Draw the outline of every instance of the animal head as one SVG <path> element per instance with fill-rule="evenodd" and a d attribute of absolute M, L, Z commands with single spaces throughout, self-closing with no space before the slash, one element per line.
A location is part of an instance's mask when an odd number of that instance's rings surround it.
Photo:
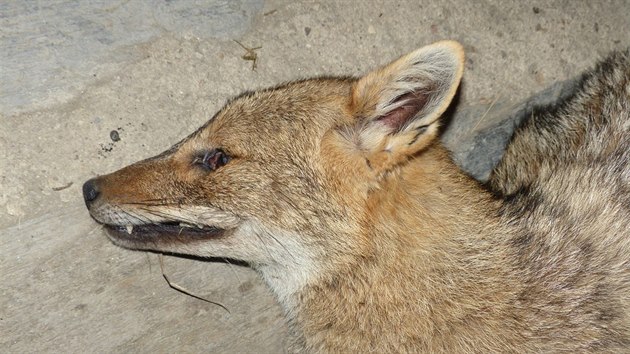
<path fill-rule="evenodd" d="M 294 263 L 299 267 L 323 259 L 333 253 L 351 252 L 362 243 L 360 229 L 366 225 L 368 201 L 371 191 L 378 190 L 384 179 L 404 169 L 427 150 L 431 149 L 438 133 L 439 119 L 455 95 L 463 70 L 463 50 L 457 42 L 443 41 L 414 51 L 360 78 L 323 78 L 299 81 L 243 95 L 232 100 L 205 125 L 164 153 L 86 182 L 83 188 L 85 201 L 92 217 L 104 226 L 113 242 L 126 248 L 162 251 L 209 257 L 222 257 L 243 260 L 255 266 Z"/>

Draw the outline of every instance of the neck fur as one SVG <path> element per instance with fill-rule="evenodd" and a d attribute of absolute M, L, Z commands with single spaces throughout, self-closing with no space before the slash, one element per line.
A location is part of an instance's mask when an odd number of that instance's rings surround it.
<path fill-rule="evenodd" d="M 485 236 L 496 223 L 487 211 L 496 208 L 489 194 L 485 192 L 472 179 L 460 173 L 441 148 L 417 158 L 412 164 L 383 178 L 382 188 L 375 190 L 366 202 L 366 214 L 356 235 L 346 235 L 357 242 L 354 252 L 329 258 L 316 264 L 309 260 L 309 266 L 291 270 L 266 268 L 262 275 L 278 297 L 290 319 L 314 349 L 335 348 L 339 349 L 350 348 L 330 343 L 338 333 L 354 333 L 376 339 L 404 323 L 415 323 L 422 334 L 447 325 L 453 315 L 486 310 L 478 308 L 482 297 L 496 304 L 497 298 L 503 296 L 497 289 L 500 284 L 486 284 L 485 277 L 488 273 L 498 274 L 492 250 L 493 245 Z M 374 342 L 365 350 L 391 349 Z"/>

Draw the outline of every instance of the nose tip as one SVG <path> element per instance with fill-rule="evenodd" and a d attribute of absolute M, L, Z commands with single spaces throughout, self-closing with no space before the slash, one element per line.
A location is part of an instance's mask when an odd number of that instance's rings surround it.
<path fill-rule="evenodd" d="M 90 206 L 90 203 L 96 200 L 100 194 L 100 192 L 97 185 L 95 181 L 95 179 L 91 179 L 84 183 L 82 190 L 83 190 L 83 194 L 86 205 Z"/>

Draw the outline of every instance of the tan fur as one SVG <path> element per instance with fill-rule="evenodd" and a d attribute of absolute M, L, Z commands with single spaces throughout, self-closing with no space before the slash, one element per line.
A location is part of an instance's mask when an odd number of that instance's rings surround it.
<path fill-rule="evenodd" d="M 487 186 L 481 186 L 457 168 L 437 139 L 439 120 L 455 93 L 463 71 L 463 51 L 458 43 L 447 41 L 419 49 L 359 79 L 316 79 L 295 82 L 238 97 L 226 105 L 209 123 L 165 153 L 87 182 L 83 189 L 91 216 L 105 225 L 113 242 L 127 248 L 239 259 L 248 262 L 266 281 L 283 307 L 294 334 L 292 350 L 311 352 L 439 352 L 443 353 L 626 352 L 630 345 L 630 214 L 629 122 L 630 58 L 620 54 L 585 77 L 583 87 L 561 109 L 531 118 L 518 132 Z M 231 159 L 213 170 L 200 162 L 219 148 Z"/>

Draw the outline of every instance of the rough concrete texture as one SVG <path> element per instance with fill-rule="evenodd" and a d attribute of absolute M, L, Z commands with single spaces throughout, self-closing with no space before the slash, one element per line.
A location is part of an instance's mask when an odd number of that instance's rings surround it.
<path fill-rule="evenodd" d="M 445 38 L 460 40 L 468 51 L 465 78 L 445 140 L 455 152 L 457 160 L 482 179 L 497 157 L 514 123 L 499 124 L 528 106 L 519 102 L 555 83 L 574 77 L 610 50 L 630 46 L 630 1 L 543 1 L 525 2 L 444 0 L 440 1 L 328 1 L 324 2 L 193 0 L 96 2 L 58 0 L 46 2 L 29 0 L 0 2 L 0 252 L 0 352 L 174 352 L 275 353 L 284 351 L 287 328 L 278 305 L 253 271 L 242 266 L 165 256 L 165 271 L 173 282 L 200 296 L 223 304 L 229 311 L 174 291 L 163 280 L 156 254 L 127 251 L 111 245 L 83 207 L 81 184 L 87 179 L 161 152 L 203 123 L 232 95 L 289 80 L 324 74 L 356 75 L 423 45 Z M 232 39 L 257 49 L 256 71 L 244 56 L 247 52 Z M 553 91 L 544 91 L 536 100 L 553 99 L 565 87 L 556 85 Z"/>

